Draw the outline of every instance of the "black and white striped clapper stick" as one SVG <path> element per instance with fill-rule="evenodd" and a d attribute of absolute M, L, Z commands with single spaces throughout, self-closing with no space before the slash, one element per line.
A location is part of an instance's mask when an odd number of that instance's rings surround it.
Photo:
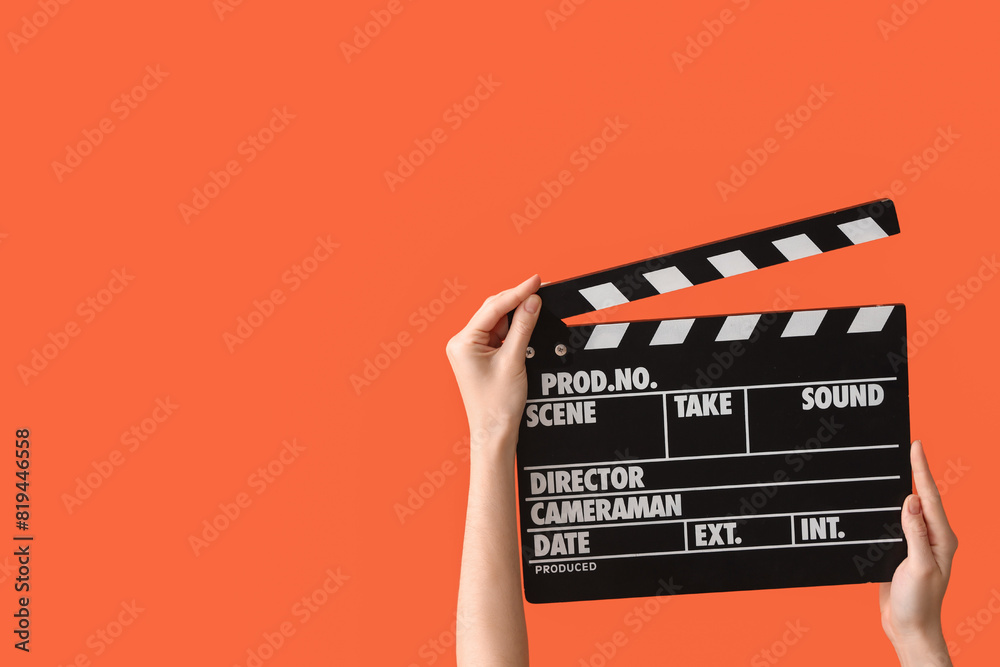
<path fill-rule="evenodd" d="M 526 358 L 529 394 L 516 448 L 525 597 L 531 603 L 888 581 L 906 553 L 900 522 L 901 504 L 910 491 L 908 395 L 905 310 L 902 303 L 567 326 L 563 318 L 883 238 L 900 232 L 893 202 L 880 200 L 540 287 L 543 308 Z"/>

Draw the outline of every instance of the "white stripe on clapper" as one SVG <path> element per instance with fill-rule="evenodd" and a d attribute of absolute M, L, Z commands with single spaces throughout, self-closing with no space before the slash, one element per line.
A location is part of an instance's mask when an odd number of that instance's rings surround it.
<path fill-rule="evenodd" d="M 790 261 L 814 255 L 821 254 L 822 252 L 805 233 L 772 241 L 772 244 Z"/>
<path fill-rule="evenodd" d="M 693 286 L 689 279 L 676 267 L 669 267 L 643 274 L 644 278 L 661 294 L 680 289 Z"/>
<path fill-rule="evenodd" d="M 661 321 L 649 345 L 666 345 L 679 344 L 684 342 L 695 320 L 696 319 L 678 319 Z"/>
<path fill-rule="evenodd" d="M 893 306 L 875 306 L 859 308 L 858 312 L 849 328 L 847 333 L 861 333 L 881 331 L 885 324 L 893 309 Z"/>
<path fill-rule="evenodd" d="M 725 321 L 722 326 L 715 340 L 718 342 L 725 341 L 745 340 L 749 338 L 757 324 L 762 314 L 750 314 L 748 315 L 735 315 L 726 317 Z"/>
<path fill-rule="evenodd" d="M 737 250 L 717 255 L 708 257 L 708 261 L 724 276 L 727 277 L 755 270 L 758 268 L 746 257 L 742 251 Z"/>
<path fill-rule="evenodd" d="M 787 337 L 792 337 L 811 336 L 815 335 L 826 314 L 829 311 L 825 310 L 799 311 L 794 311 L 781 335 L 782 338 Z"/>
<path fill-rule="evenodd" d="M 628 327 L 628 323 L 613 323 L 596 325 L 586 344 L 585 349 L 600 349 L 617 348 Z"/>
<path fill-rule="evenodd" d="M 858 220 L 836 225 L 850 240 L 855 245 L 874 240 L 887 237 L 886 232 L 870 217 L 866 217 Z"/>
<path fill-rule="evenodd" d="M 623 304 L 629 301 L 611 282 L 602 284 L 578 290 L 582 296 L 597 310 Z"/>

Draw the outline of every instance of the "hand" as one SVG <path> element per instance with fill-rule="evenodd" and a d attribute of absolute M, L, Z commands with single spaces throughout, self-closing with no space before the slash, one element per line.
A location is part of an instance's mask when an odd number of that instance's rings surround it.
<path fill-rule="evenodd" d="M 474 453 L 486 442 L 498 442 L 501 453 L 513 455 L 517 432 L 524 409 L 527 393 L 527 377 L 525 367 L 526 348 L 538 317 L 541 300 L 535 293 L 541 283 L 536 274 L 519 285 L 488 298 L 463 329 L 449 340 L 446 348 L 466 409 L 472 435 L 472 449 Z M 507 313 L 516 308 L 508 330 Z"/>
<path fill-rule="evenodd" d="M 902 524 L 909 554 L 897 568 L 891 583 L 880 583 L 879 599 L 883 629 L 894 646 L 903 665 L 920 664 L 951 665 L 941 625 L 941 609 L 958 541 L 947 520 L 938 490 L 929 469 L 920 440 L 912 444 L 910 454 L 912 469 L 917 493 L 907 497 L 902 509 Z"/>

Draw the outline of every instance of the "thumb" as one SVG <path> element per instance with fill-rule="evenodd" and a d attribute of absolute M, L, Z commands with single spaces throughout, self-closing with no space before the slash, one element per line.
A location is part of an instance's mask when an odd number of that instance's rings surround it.
<path fill-rule="evenodd" d="M 527 347 L 532 333 L 539 316 L 541 300 L 537 294 L 532 294 L 516 308 L 506 337 L 501 348 L 502 353 L 513 358 L 524 359 Z"/>
<path fill-rule="evenodd" d="M 911 494 L 904 503 L 902 514 L 902 525 L 907 544 L 908 553 L 907 557 L 918 571 L 928 572 L 938 567 L 930 546 L 927 526 L 923 516 L 919 495 Z"/>

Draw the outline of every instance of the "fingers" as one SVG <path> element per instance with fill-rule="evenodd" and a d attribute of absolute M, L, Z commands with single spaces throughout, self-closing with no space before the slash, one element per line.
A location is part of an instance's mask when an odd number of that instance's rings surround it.
<path fill-rule="evenodd" d="M 911 446 L 910 458 L 916 490 L 923 502 L 925 512 L 931 521 L 942 520 L 947 523 L 936 484 L 930 471 L 928 463 L 920 440 L 915 440 Z"/>
<path fill-rule="evenodd" d="M 927 574 L 938 569 L 938 565 L 931 548 L 927 527 L 921 507 L 920 497 L 911 493 L 904 501 L 902 511 L 902 525 L 907 544 L 907 558 L 917 574 Z"/>
<path fill-rule="evenodd" d="M 487 299 L 482 306 L 471 319 L 466 328 L 487 333 L 491 332 L 497 325 L 502 317 L 505 318 L 507 313 L 515 308 L 530 295 L 537 291 L 540 284 L 540 280 L 537 274 L 526 280 L 516 287 L 504 291 Z"/>
<path fill-rule="evenodd" d="M 519 359 L 523 361 L 532 332 L 538 319 L 541 301 L 540 297 L 535 294 L 530 294 L 525 301 L 518 306 L 514 313 L 507 336 L 501 348 L 501 353 L 511 359 Z"/>
<path fill-rule="evenodd" d="M 951 557 L 957 547 L 957 540 L 951 528 L 944 510 L 940 495 L 930 471 L 921 440 L 916 440 L 911 447 L 911 462 L 916 490 L 920 497 L 924 515 L 927 526 L 930 545 L 937 547 L 942 547 L 948 552 L 946 555 L 948 562 L 944 564 L 946 568 L 950 566 Z"/>

